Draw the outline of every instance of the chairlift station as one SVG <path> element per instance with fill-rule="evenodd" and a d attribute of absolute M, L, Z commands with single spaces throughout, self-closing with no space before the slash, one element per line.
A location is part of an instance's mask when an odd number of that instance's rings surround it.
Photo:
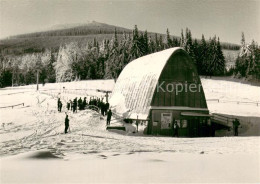
<path fill-rule="evenodd" d="M 214 136 L 214 123 L 211 123 L 209 112 L 202 85 L 196 67 L 188 53 L 179 47 L 176 47 L 141 57 L 129 63 L 123 70 L 117 80 L 110 99 L 111 106 L 114 112 L 123 116 L 125 120 L 131 121 L 135 120 L 147 122 L 147 129 L 146 133 L 152 135 L 159 135 L 174 136 L 174 124 L 178 124 L 178 136 L 187 137 L 195 137 Z"/>

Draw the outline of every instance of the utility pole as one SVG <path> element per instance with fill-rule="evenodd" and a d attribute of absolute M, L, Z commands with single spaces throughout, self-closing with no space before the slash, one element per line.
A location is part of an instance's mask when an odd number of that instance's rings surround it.
<path fill-rule="evenodd" d="M 137 132 L 138 132 L 138 128 L 139 124 L 138 116 L 137 114 L 136 124 L 137 128 Z"/>
<path fill-rule="evenodd" d="M 35 65 L 35 67 L 37 74 L 37 82 L 36 80 L 37 84 L 37 89 L 36 89 L 38 92 L 39 88 L 39 72 L 41 71 L 42 67 L 41 59 L 39 55 L 38 57 Z"/>
<path fill-rule="evenodd" d="M 37 68 L 37 92 L 39 89 L 39 84 L 38 86 L 39 80 L 39 70 Z"/>
<path fill-rule="evenodd" d="M 13 88 L 14 80 L 14 70 L 13 68 L 12 77 L 12 86 Z"/>
<path fill-rule="evenodd" d="M 106 100 L 107 104 L 108 102 L 109 93 L 112 93 L 112 91 L 101 90 L 99 89 L 96 91 L 105 93 Z"/>
<path fill-rule="evenodd" d="M 106 101 L 108 104 L 108 93 L 110 92 L 106 91 L 105 94 L 106 92 L 105 98 L 106 96 Z"/>

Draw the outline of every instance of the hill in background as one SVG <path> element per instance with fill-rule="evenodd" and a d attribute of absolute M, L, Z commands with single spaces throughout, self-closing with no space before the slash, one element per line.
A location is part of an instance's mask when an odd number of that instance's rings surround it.
<path fill-rule="evenodd" d="M 124 33 L 127 34 L 131 34 L 132 30 L 121 27 L 110 25 L 93 21 L 85 24 L 78 24 L 58 25 L 50 28 L 50 30 L 32 33 L 18 35 L 7 38 L 0 41 L 0 53 L 3 55 L 18 55 L 22 54 L 38 52 L 42 52 L 47 49 L 50 49 L 56 52 L 61 45 L 72 42 L 77 42 L 80 44 L 86 43 L 94 40 L 95 39 L 99 42 L 105 39 L 109 40 L 113 37 L 115 29 L 117 30 L 118 38 L 119 40 L 122 39 Z M 238 50 L 240 46 L 235 44 L 227 43 L 221 43 L 223 49 L 228 50 Z M 156 34 L 165 38 L 166 34 L 163 34 L 148 32 L 148 34 L 153 40 Z M 175 38 L 180 38 L 177 36 L 171 36 Z"/>

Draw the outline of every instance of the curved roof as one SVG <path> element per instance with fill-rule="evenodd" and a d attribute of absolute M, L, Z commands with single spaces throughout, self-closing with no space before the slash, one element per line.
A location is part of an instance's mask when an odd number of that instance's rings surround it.
<path fill-rule="evenodd" d="M 160 76 L 169 58 L 178 50 L 184 50 L 179 47 L 175 47 L 152 54 L 144 56 L 132 61 L 127 65 L 125 67 L 121 73 L 117 81 L 110 99 L 110 104 L 113 109 L 113 111 L 122 115 L 126 118 L 133 118 L 146 119 L 149 113 L 151 103 L 156 86 Z"/>

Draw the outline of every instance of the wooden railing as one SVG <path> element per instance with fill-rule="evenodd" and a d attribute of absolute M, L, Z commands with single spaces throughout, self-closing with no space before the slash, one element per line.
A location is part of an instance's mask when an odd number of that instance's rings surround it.
<path fill-rule="evenodd" d="M 226 115 L 216 114 L 211 114 L 214 115 L 210 118 L 214 121 L 214 120 L 218 122 L 219 122 L 224 125 L 230 127 L 232 127 L 233 123 L 233 122 L 235 119 L 236 118 L 225 116 Z"/>
<path fill-rule="evenodd" d="M 23 107 L 24 105 L 24 103 L 19 103 L 21 104 L 18 104 L 7 106 L 0 107 L 1 108 L 11 108 L 22 105 Z"/>

